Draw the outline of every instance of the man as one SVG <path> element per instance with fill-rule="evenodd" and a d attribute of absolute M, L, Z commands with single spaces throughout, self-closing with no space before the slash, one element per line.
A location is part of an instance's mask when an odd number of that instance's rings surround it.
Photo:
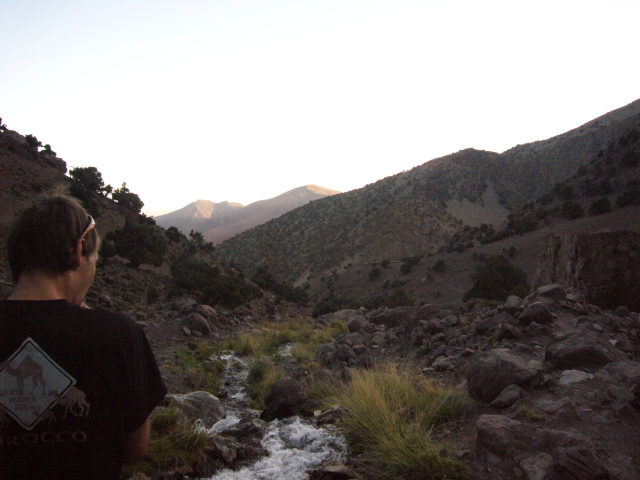
<path fill-rule="evenodd" d="M 117 479 L 124 463 L 131 463 L 144 456 L 149 440 L 149 414 L 167 393 L 148 342 L 141 328 L 127 317 L 102 310 L 89 310 L 82 301 L 94 278 L 100 241 L 94 222 L 75 199 L 63 194 L 52 194 L 39 199 L 19 215 L 10 232 L 7 249 L 15 286 L 9 298 L 0 303 L 0 480 L 9 479 Z"/>

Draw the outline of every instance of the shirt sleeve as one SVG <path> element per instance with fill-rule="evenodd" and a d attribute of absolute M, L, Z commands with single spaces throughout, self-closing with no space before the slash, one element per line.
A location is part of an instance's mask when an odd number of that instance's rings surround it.
<path fill-rule="evenodd" d="M 130 433 L 138 429 L 145 421 L 154 409 L 164 398 L 167 392 L 167 388 L 163 381 L 149 343 L 144 332 L 140 326 L 131 321 L 122 336 L 122 347 L 125 360 L 125 380 L 128 385 L 124 398 L 123 427 L 124 433 Z"/>

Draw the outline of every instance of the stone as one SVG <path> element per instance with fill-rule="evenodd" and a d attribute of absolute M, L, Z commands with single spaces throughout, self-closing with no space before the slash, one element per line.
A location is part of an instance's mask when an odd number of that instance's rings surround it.
<path fill-rule="evenodd" d="M 522 388 L 517 385 L 513 384 L 506 387 L 493 401 L 490 405 L 491 408 L 502 409 L 507 408 L 511 406 L 518 400 L 523 397 L 523 392 Z"/>
<path fill-rule="evenodd" d="M 181 321 L 179 325 L 189 328 L 192 332 L 197 331 L 205 335 L 211 333 L 211 328 L 206 318 L 201 315 L 197 313 L 192 313 Z"/>
<path fill-rule="evenodd" d="M 476 325 L 476 333 L 480 334 L 484 334 L 489 332 L 499 326 L 505 323 L 509 324 L 514 321 L 514 317 L 506 311 L 504 311 L 495 315 L 479 321 Z"/>
<path fill-rule="evenodd" d="M 203 304 L 199 304 L 195 306 L 195 311 L 206 318 L 211 319 L 215 319 L 217 314 L 214 308 L 208 305 Z"/>
<path fill-rule="evenodd" d="M 528 336 L 533 337 L 537 337 L 542 335 L 546 333 L 546 328 L 543 326 L 534 321 L 533 321 L 525 328 L 525 332 Z"/>
<path fill-rule="evenodd" d="M 311 471 L 309 476 L 309 480 L 348 480 L 353 479 L 358 477 L 353 471 L 343 464 L 337 465 L 331 465 L 327 466 Z"/>
<path fill-rule="evenodd" d="M 309 416 L 314 415 L 304 408 L 307 398 L 305 391 L 298 381 L 290 377 L 283 377 L 275 382 L 271 388 L 269 393 L 265 399 L 265 408 L 259 417 L 263 420 L 269 421 L 286 418 L 296 415 Z"/>
<path fill-rule="evenodd" d="M 406 326 L 409 330 L 414 329 L 418 322 L 415 318 L 412 322 L 412 316 L 409 307 L 397 307 L 390 309 L 381 309 L 374 312 L 369 315 L 369 322 L 379 325 L 383 325 L 387 328 L 391 328 L 399 326 Z M 413 323 L 412 326 L 408 324 Z"/>
<path fill-rule="evenodd" d="M 365 317 L 361 315 L 354 315 L 352 320 L 349 322 L 348 327 L 349 332 L 353 333 L 360 332 L 364 332 L 369 323 Z"/>
<path fill-rule="evenodd" d="M 503 306 L 504 310 L 512 314 L 518 311 L 523 304 L 523 300 L 521 297 L 514 295 L 510 295 L 505 302 Z"/>
<path fill-rule="evenodd" d="M 258 418 L 253 418 L 249 417 L 244 419 L 238 423 L 231 426 L 221 431 L 220 433 L 226 436 L 232 436 L 240 439 L 242 438 L 251 437 L 262 438 L 267 426 L 266 422 Z"/>
<path fill-rule="evenodd" d="M 164 403 L 171 407 L 175 406 L 179 408 L 193 421 L 200 419 L 206 428 L 210 428 L 213 424 L 225 417 L 225 412 L 218 398 L 208 392 L 202 391 L 197 391 L 185 394 L 175 394 L 167 395 Z"/>
<path fill-rule="evenodd" d="M 602 464 L 596 455 L 592 448 L 588 448 L 587 446 L 579 445 L 580 446 L 562 447 L 555 449 L 553 453 L 554 459 L 554 471 L 558 478 L 565 478 L 575 480 L 600 480 L 606 477 L 606 473 Z"/>
<path fill-rule="evenodd" d="M 577 369 L 583 367 L 588 367 L 603 366 L 616 360 L 622 360 L 626 358 L 624 354 L 610 345 L 596 337 L 591 333 L 577 331 L 553 340 L 548 346 L 545 355 L 546 360 L 557 368 L 566 369 Z"/>
<path fill-rule="evenodd" d="M 520 463 L 520 466 L 526 475 L 528 480 L 549 480 L 553 472 L 553 457 L 546 453 L 541 453 L 541 454 L 523 459 Z"/>
<path fill-rule="evenodd" d="M 467 375 L 468 388 L 471 398 L 487 403 L 491 402 L 508 386 L 512 384 L 527 386 L 541 381 L 542 371 L 537 364 L 528 364 L 521 358 L 514 355 L 506 349 L 495 349 L 490 351 L 478 354 L 471 360 Z"/>
<path fill-rule="evenodd" d="M 551 284 L 537 288 L 535 293 L 536 297 L 544 297 L 552 299 L 558 302 L 562 301 L 566 299 L 566 294 L 564 286 L 560 284 Z"/>
<path fill-rule="evenodd" d="M 585 372 L 580 370 L 566 370 L 561 373 L 561 376 L 558 383 L 561 385 L 568 385 L 577 383 L 594 378 L 594 375 Z"/>
<path fill-rule="evenodd" d="M 360 345 L 364 344 L 365 340 L 364 336 L 358 332 L 353 332 L 355 333 L 350 333 L 340 338 L 339 342 L 348 346 L 352 347 L 356 345 Z"/>
<path fill-rule="evenodd" d="M 554 317 L 549 308 L 546 304 L 539 302 L 535 302 L 526 307 L 518 318 L 519 323 L 524 326 L 528 325 L 532 322 L 542 325 L 546 325 L 551 323 L 554 321 Z"/>

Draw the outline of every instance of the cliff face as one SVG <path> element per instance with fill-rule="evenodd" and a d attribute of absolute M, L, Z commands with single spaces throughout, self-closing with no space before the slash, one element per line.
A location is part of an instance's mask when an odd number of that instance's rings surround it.
<path fill-rule="evenodd" d="M 550 235 L 545 238 L 536 281 L 536 286 L 554 283 L 558 283 L 577 288 L 585 292 L 587 302 L 608 309 L 613 309 L 624 304 L 633 311 L 640 311 L 640 238 L 640 233 L 627 231 L 586 234 Z"/>

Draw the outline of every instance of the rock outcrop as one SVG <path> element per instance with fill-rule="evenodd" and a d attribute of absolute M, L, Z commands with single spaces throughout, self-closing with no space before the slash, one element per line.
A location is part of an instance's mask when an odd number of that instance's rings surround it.
<path fill-rule="evenodd" d="M 613 310 L 622 305 L 634 311 L 640 311 L 640 269 L 636 267 L 640 262 L 640 233 L 627 231 L 586 234 L 551 235 L 545 238 L 536 281 L 537 286 L 555 283 L 559 283 L 569 287 L 576 287 L 585 293 L 587 302 L 605 308 Z"/>

